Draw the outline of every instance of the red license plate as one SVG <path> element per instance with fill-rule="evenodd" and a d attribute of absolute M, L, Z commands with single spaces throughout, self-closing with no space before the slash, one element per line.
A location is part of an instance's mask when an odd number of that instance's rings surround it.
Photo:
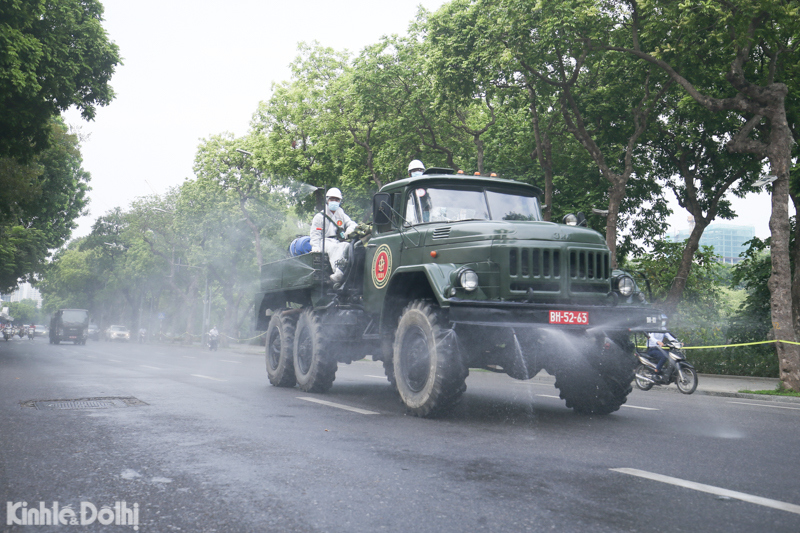
<path fill-rule="evenodd" d="M 588 325 L 589 319 L 588 312 L 584 311 L 580 312 L 572 311 L 557 311 L 551 310 L 549 313 L 549 324 L 565 324 L 584 325 Z"/>

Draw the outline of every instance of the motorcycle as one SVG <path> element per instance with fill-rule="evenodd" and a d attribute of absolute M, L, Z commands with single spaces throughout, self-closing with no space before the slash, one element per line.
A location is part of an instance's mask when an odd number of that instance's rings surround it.
<path fill-rule="evenodd" d="M 35 330 L 33 327 L 29 327 L 27 331 L 27 335 L 29 340 L 33 340 L 35 335 Z"/>
<path fill-rule="evenodd" d="M 661 371 L 663 377 L 659 380 L 655 375 L 655 369 L 657 365 L 657 359 L 648 355 L 646 351 L 636 351 L 639 364 L 635 372 L 635 384 L 640 390 L 648 391 L 655 385 L 668 385 L 675 383 L 682 394 L 691 394 L 696 390 L 698 383 L 697 373 L 693 366 L 687 362 L 682 343 L 675 341 L 669 341 L 665 336 L 663 349 L 668 353 L 667 361 Z"/>
<path fill-rule="evenodd" d="M 208 340 L 208 346 L 210 351 L 217 351 L 219 343 L 219 334 L 209 333 Z"/>
<path fill-rule="evenodd" d="M 2 332 L 5 341 L 8 341 L 11 336 L 13 336 L 13 335 L 9 328 L 4 328 Z"/>

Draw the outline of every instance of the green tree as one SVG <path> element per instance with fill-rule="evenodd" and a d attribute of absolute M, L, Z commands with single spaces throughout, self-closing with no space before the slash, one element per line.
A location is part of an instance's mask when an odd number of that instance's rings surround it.
<path fill-rule="evenodd" d="M 57 249 L 65 243 L 76 226 L 75 220 L 85 212 L 90 175 L 80 167 L 82 163 L 77 136 L 69 133 L 61 118 L 50 122 L 52 141 L 49 148 L 33 157 L 30 163 L 23 164 L 10 157 L 0 158 L 0 291 L 17 285 L 19 279 L 31 276 L 42 269 L 49 254 L 48 250 Z"/>
<path fill-rule="evenodd" d="M 482 1 L 458 0 L 447 5 L 430 17 L 428 33 L 432 50 L 432 58 L 446 86 L 464 95 L 478 92 L 481 85 L 525 87 L 531 99 L 536 124 L 541 99 L 553 94 L 565 130 L 585 149 L 598 171 L 608 183 L 606 194 L 608 209 L 606 220 L 606 239 L 616 265 L 617 232 L 626 209 L 637 210 L 642 198 L 651 198 L 658 188 L 654 181 L 646 178 L 646 159 L 638 157 L 648 122 L 659 108 L 671 84 L 667 76 L 653 68 L 643 67 L 633 60 L 596 52 L 592 45 L 593 40 L 611 34 L 614 40 L 625 41 L 626 35 L 616 29 L 609 13 L 592 0 L 582 0 L 532 3 L 526 0 Z M 537 136 L 537 158 L 546 170 L 550 165 L 545 154 L 548 141 L 539 130 Z M 623 204 L 633 188 L 638 194 L 636 200 Z M 654 213 L 664 215 L 664 205 L 656 201 Z M 630 180 L 636 180 L 635 186 L 627 187 Z M 647 222 L 659 219 L 651 214 Z"/>
<path fill-rule="evenodd" d="M 785 81 L 796 75 L 800 54 L 796 39 L 800 32 L 800 4 L 790 0 L 715 0 L 703 2 L 677 2 L 670 0 L 626 0 L 612 3 L 616 24 L 630 33 L 630 44 L 624 45 L 589 35 L 585 37 L 597 39 L 595 46 L 606 50 L 624 53 L 660 70 L 700 105 L 712 112 L 738 117 L 737 127 L 729 132 L 727 147 L 730 152 L 752 154 L 759 159 L 768 161 L 770 174 L 776 176 L 772 189 L 772 210 L 770 218 L 772 271 L 769 283 L 771 298 L 771 316 L 775 338 L 786 342 L 776 343 L 782 383 L 791 390 L 800 391 L 800 347 L 792 344 L 796 339 L 793 317 L 788 204 L 793 137 L 787 110 L 789 87 Z"/>
<path fill-rule="evenodd" d="M 0 6 L 0 110 L 0 157 L 11 156 L 26 161 L 47 147 L 51 138 L 51 120 L 73 105 L 80 109 L 84 118 L 93 119 L 97 106 L 107 105 L 115 95 L 108 83 L 120 59 L 117 46 L 111 42 L 102 26 L 103 6 L 96 0 L 33 0 L 4 2 Z"/>
<path fill-rule="evenodd" d="M 14 318 L 15 324 L 42 324 L 44 321 L 39 309 L 37 307 L 36 301 L 29 299 L 24 299 L 18 302 L 13 302 L 8 305 L 9 311 L 9 315 Z"/>

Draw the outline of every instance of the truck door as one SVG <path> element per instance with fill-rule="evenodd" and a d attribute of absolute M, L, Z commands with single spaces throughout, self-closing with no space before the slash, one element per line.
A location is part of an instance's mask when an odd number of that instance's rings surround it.
<path fill-rule="evenodd" d="M 376 194 L 374 200 L 374 216 L 373 235 L 366 247 L 365 270 L 363 291 L 366 308 L 371 312 L 377 312 L 381 309 L 392 274 L 400 264 L 402 250 L 415 243 L 417 247 L 422 241 L 419 233 L 412 229 L 405 217 L 406 213 L 402 192 L 392 194 L 384 193 Z"/>

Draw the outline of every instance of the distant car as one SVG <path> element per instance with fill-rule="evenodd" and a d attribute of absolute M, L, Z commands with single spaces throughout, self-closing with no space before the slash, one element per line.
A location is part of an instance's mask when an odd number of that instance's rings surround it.
<path fill-rule="evenodd" d="M 45 325 L 41 325 L 37 324 L 36 326 L 35 324 L 35 329 L 34 336 L 37 337 L 44 336 L 48 336 L 49 332 L 49 328 Z"/>
<path fill-rule="evenodd" d="M 130 341 L 130 331 L 126 327 L 118 325 L 112 325 L 106 330 L 105 337 L 107 341 L 113 341 L 118 340 L 126 342 Z"/>
<path fill-rule="evenodd" d="M 88 333 L 88 337 L 93 340 L 98 341 L 100 340 L 100 328 L 95 324 L 90 324 L 87 331 Z"/>

